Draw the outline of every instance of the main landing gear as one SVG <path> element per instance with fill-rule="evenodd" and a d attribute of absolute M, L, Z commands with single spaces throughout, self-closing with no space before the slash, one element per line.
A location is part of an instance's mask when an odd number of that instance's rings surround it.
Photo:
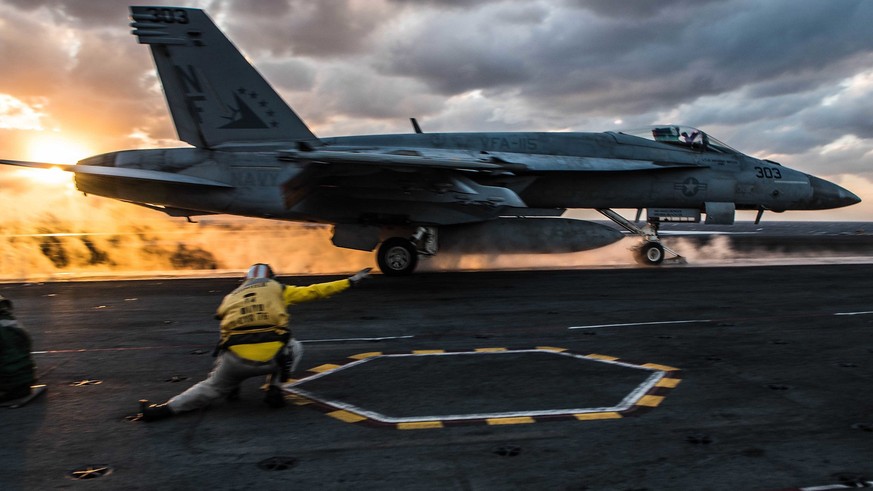
<path fill-rule="evenodd" d="M 377 250 L 377 262 L 380 269 L 385 276 L 402 276 L 411 274 L 415 269 L 418 263 L 419 255 L 432 256 L 437 252 L 437 230 L 432 227 L 420 227 L 409 238 L 393 237 L 384 240 Z"/>
<path fill-rule="evenodd" d="M 643 238 L 643 242 L 633 250 L 636 262 L 642 265 L 653 266 L 660 265 L 665 259 L 667 252 L 675 256 L 669 259 L 670 262 L 686 263 L 686 260 L 676 252 L 662 244 L 658 235 L 658 221 L 650 219 L 646 225 L 641 228 L 610 209 L 598 209 L 596 210 L 621 227 Z"/>

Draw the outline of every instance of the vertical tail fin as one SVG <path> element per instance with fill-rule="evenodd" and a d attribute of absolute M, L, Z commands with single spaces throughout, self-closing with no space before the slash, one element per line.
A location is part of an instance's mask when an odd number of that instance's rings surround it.
<path fill-rule="evenodd" d="M 133 32 L 141 44 L 149 44 L 180 139 L 200 148 L 213 148 L 226 143 L 290 142 L 318 140 L 305 124 L 281 98 L 201 9 L 170 7 L 142 7 L 132 6 L 131 12 Z"/>

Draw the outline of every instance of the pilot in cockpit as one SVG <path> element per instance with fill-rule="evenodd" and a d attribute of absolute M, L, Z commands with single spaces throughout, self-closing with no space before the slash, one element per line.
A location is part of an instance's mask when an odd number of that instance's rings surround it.
<path fill-rule="evenodd" d="M 683 139 L 686 144 L 691 144 L 695 143 L 695 141 L 700 134 L 701 133 L 697 130 L 693 130 L 691 134 L 690 135 L 685 131 L 682 132 L 681 135 Z"/>

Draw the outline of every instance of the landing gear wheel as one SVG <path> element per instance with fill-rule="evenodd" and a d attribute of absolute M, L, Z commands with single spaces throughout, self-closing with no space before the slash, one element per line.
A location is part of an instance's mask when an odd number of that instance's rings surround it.
<path fill-rule="evenodd" d="M 646 242 L 637 250 L 636 259 L 639 264 L 653 266 L 661 264 L 663 262 L 665 255 L 663 246 L 657 242 Z"/>
<path fill-rule="evenodd" d="M 404 238 L 394 237 L 384 241 L 379 248 L 377 254 L 377 259 L 378 265 L 383 274 L 390 276 L 401 276 L 411 274 L 417 266 L 418 258 L 418 254 L 416 249 L 412 242 Z"/>

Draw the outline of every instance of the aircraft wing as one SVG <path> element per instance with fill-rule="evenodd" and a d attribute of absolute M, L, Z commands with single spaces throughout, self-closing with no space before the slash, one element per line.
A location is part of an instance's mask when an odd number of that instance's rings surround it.
<path fill-rule="evenodd" d="M 705 167 L 697 164 L 691 163 L 660 162 L 649 160 L 642 160 L 596 157 L 586 157 L 559 155 L 525 154 L 494 152 L 489 152 L 492 160 L 507 163 L 512 162 L 512 165 L 523 166 L 530 172 L 563 172 L 568 171 L 585 172 L 620 172 Z"/>
<path fill-rule="evenodd" d="M 429 149 L 397 149 L 387 152 L 336 150 L 289 150 L 279 152 L 280 159 L 327 164 L 344 164 L 399 169 L 437 169 L 493 172 L 497 171 L 520 172 L 565 172 L 569 171 L 608 172 L 617 172 L 705 167 L 694 163 L 665 163 L 646 160 L 639 160 L 553 155 L 484 152 L 477 154 L 466 151 L 445 151 Z"/>
<path fill-rule="evenodd" d="M 160 183 L 230 189 L 234 186 L 217 181 L 183 174 L 141 169 L 82 165 L 65 165 L 37 162 L 6 160 L 0 159 L 0 164 L 42 169 L 56 168 L 73 173 L 137 181 L 156 182 Z"/>
<path fill-rule="evenodd" d="M 505 166 L 486 159 L 475 158 L 468 152 L 438 152 L 424 153 L 418 150 L 399 150 L 387 152 L 366 152 L 322 150 L 296 151 L 292 150 L 279 152 L 279 158 L 283 160 L 305 161 L 313 163 L 335 164 L 371 165 L 386 168 L 433 169 L 488 171 L 505 170 Z"/>

